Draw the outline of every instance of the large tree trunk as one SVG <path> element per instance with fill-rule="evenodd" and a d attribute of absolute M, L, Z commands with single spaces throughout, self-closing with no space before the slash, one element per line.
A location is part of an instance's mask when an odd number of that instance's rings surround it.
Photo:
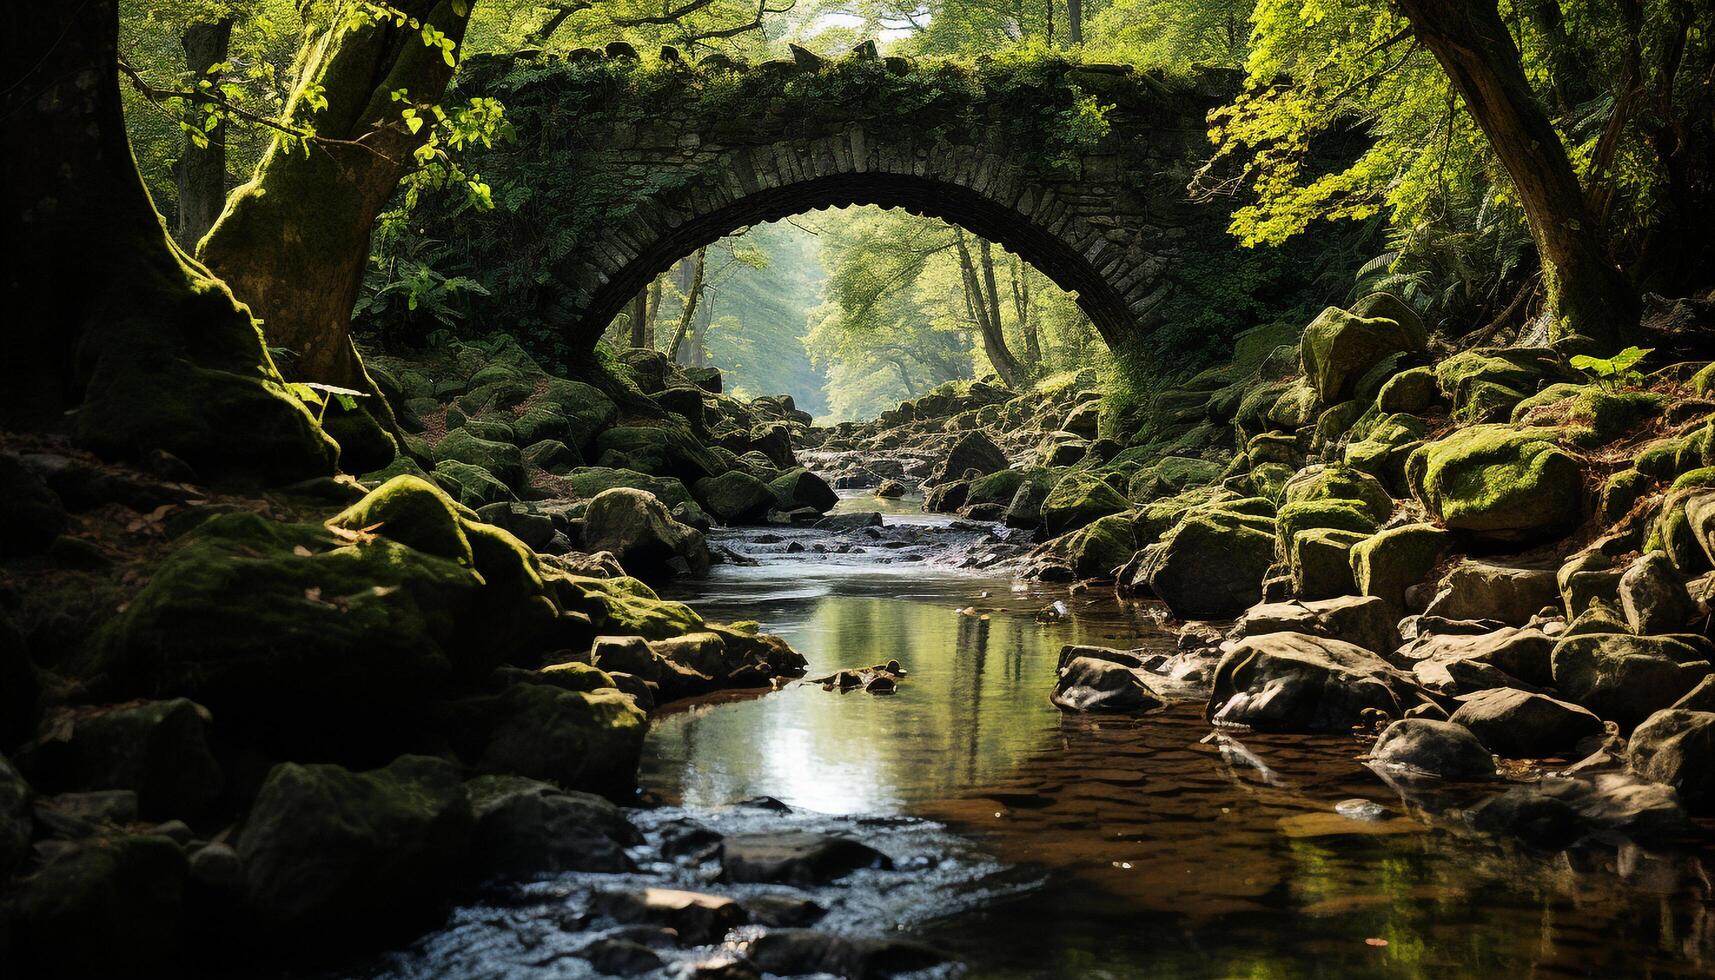
<path fill-rule="evenodd" d="M 286 118 L 308 118 L 320 139 L 306 153 L 276 141 L 262 160 L 253 179 L 238 190 L 201 247 L 200 256 L 262 320 L 269 343 L 293 352 L 289 374 L 300 379 L 374 391 L 350 340 L 349 323 L 365 270 L 372 226 L 426 138 L 429 126 L 411 134 L 401 119 L 402 107 L 439 102 L 453 71 L 440 48 L 425 45 L 419 30 L 386 23 L 355 22 L 335 13 L 333 23 L 319 26 L 307 40 Z M 395 0 L 391 5 L 443 33 L 456 44 L 463 36 L 470 6 L 450 0 Z M 303 95 L 319 85 L 327 107 L 307 112 Z M 405 90 L 408 102 L 395 101 L 393 92 Z M 372 407 L 386 409 L 378 397 Z"/>
<path fill-rule="evenodd" d="M 184 248 L 193 250 L 219 217 L 224 208 L 227 190 L 226 171 L 226 127 L 222 124 L 204 133 L 206 145 L 200 147 L 187 136 L 183 142 L 182 152 L 174 168 L 178 197 L 178 218 L 175 237 Z M 210 68 L 227 60 L 234 20 L 230 17 L 218 22 L 192 24 L 181 37 L 187 70 L 199 79 L 205 78 Z"/>
<path fill-rule="evenodd" d="M 1492 0 L 1398 0 L 1418 39 L 1433 53 L 1451 79 L 1509 175 L 1524 210 L 1541 258 L 1556 338 L 1577 332 L 1611 347 L 1619 344 L 1637 329 L 1639 299 L 1623 274 L 1608 260 L 1600 233 L 1561 141 L 1530 89 L 1518 52 Z"/>
<path fill-rule="evenodd" d="M 127 139 L 117 79 L 118 14 L 115 0 L 85 0 L 77 4 L 26 4 L 10 16 L 0 59 L 8 76 L 0 82 L 0 116 L 6 119 L 4 209 L 8 258 L 4 277 L 6 315 L 0 321 L 0 421 L 8 428 L 60 430 L 95 451 L 131 459 L 162 449 L 187 461 L 204 477 L 239 475 L 286 481 L 332 471 L 336 449 L 303 405 L 287 392 L 265 349 L 256 323 L 223 284 L 173 243 L 136 170 Z"/>
<path fill-rule="evenodd" d="M 1081 45 L 1083 41 L 1082 8 L 1081 4 L 1082 0 L 1067 0 L 1067 12 L 1068 40 L 1071 45 Z"/>
<path fill-rule="evenodd" d="M 646 342 L 648 338 L 648 290 L 640 290 L 633 301 L 629 321 L 630 347 L 635 348 L 642 348 L 650 345 Z"/>

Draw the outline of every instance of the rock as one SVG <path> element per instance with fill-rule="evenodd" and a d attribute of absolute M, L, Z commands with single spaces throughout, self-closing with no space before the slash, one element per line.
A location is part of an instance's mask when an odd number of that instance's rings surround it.
<path fill-rule="evenodd" d="M 591 646 L 591 662 L 600 669 L 611 672 L 624 672 L 652 682 L 659 679 L 661 668 L 659 659 L 642 636 L 597 636 Z"/>
<path fill-rule="evenodd" d="M 1289 543 L 1287 554 L 1293 593 L 1300 599 L 1318 600 L 1350 595 L 1356 590 L 1350 557 L 1350 548 L 1369 537 L 1365 533 L 1333 529 L 1315 528 L 1296 532 Z"/>
<path fill-rule="evenodd" d="M 1166 602 L 1177 619 L 1229 619 L 1260 600 L 1262 596 L 1261 583 L 1274 559 L 1274 537 L 1267 520 L 1223 512 L 1195 512 L 1188 515 L 1158 543 L 1147 549 L 1133 586 L 1141 580 L 1152 593 Z M 1210 561 L 1212 555 L 1223 556 L 1220 561 Z"/>
<path fill-rule="evenodd" d="M 1371 751 L 1371 760 L 1388 768 L 1416 774 L 1456 779 L 1495 775 L 1496 768 L 1490 753 L 1476 737 L 1461 724 L 1422 718 L 1411 718 L 1392 722 L 1380 736 Z"/>
<path fill-rule="evenodd" d="M 1235 632 L 1239 639 L 1283 632 L 1290 632 L 1335 639 L 1358 646 L 1384 657 L 1392 654 L 1401 644 L 1393 607 L 1384 600 L 1376 597 L 1346 596 L 1327 600 L 1266 603 L 1248 608 L 1236 626 Z"/>
<path fill-rule="evenodd" d="M 240 888 L 243 878 L 242 862 L 236 850 L 225 843 L 210 843 L 196 849 L 190 856 L 188 869 L 191 879 L 202 885 L 218 890 L 235 892 Z"/>
<path fill-rule="evenodd" d="M 1405 589 L 1423 581 L 1435 566 L 1450 537 L 1446 530 L 1427 524 L 1410 524 L 1383 530 L 1353 545 L 1349 553 L 1355 589 L 1362 594 L 1385 599 L 1397 609 L 1405 609 Z"/>
<path fill-rule="evenodd" d="M 1300 359 L 1304 373 L 1325 405 L 1340 402 L 1350 395 L 1358 380 L 1376 361 L 1393 352 L 1422 350 L 1426 341 L 1420 330 L 1385 318 L 1367 318 L 1330 306 L 1304 329 L 1300 346 Z"/>
<path fill-rule="evenodd" d="M 1583 466 L 1551 441 L 1552 431 L 1539 428 L 1516 429 L 1506 425 L 1477 425 L 1459 429 L 1414 451 L 1407 463 L 1407 476 L 1418 499 L 1449 528 L 1505 540 L 1535 539 L 1561 533 L 1580 522 L 1583 503 Z"/>
<path fill-rule="evenodd" d="M 1693 814 L 1707 815 L 1715 811 L 1715 712 L 1666 709 L 1652 714 L 1634 730 L 1627 744 L 1627 765 L 1641 779 L 1674 787 L 1684 807 Z"/>
<path fill-rule="evenodd" d="M 1004 520 L 1007 527 L 1029 530 L 1034 530 L 1042 526 L 1044 505 L 1053 487 L 1052 479 L 1045 478 L 1030 478 L 1021 483 L 1006 509 Z"/>
<path fill-rule="evenodd" d="M 1715 711 L 1715 675 L 1709 675 L 1700 680 L 1694 688 L 1671 706 L 1677 709 L 1700 711 Z"/>
<path fill-rule="evenodd" d="M 1620 606 L 1619 583 L 1624 571 L 1615 567 L 1612 559 L 1598 551 L 1588 550 L 1568 559 L 1557 572 L 1557 581 L 1563 606 L 1568 616 L 1576 617 L 1587 611 L 1594 603 L 1599 602 L 1616 607 Z"/>
<path fill-rule="evenodd" d="M 0 452 L 0 559 L 38 554 L 47 549 L 67 524 L 66 511 L 61 499 L 42 477 L 12 454 Z"/>
<path fill-rule="evenodd" d="M 905 485 L 896 479 L 884 479 L 878 486 L 874 492 L 875 496 L 887 499 L 896 499 L 906 495 L 907 489 Z"/>
<path fill-rule="evenodd" d="M 750 942 L 749 956 L 759 969 L 770 975 L 791 976 L 815 974 L 865 980 L 874 980 L 929 970 L 946 962 L 946 957 L 931 948 L 899 939 L 844 936 L 799 929 L 772 930 Z"/>
<path fill-rule="evenodd" d="M 1587 828 L 1633 834 L 1653 840 L 1683 835 L 1691 826 L 1670 787 L 1642 783 L 1622 774 L 1602 774 L 1593 779 L 1546 778 L 1533 785 L 1517 787 L 1479 804 L 1467 816 L 1475 830 L 1521 838 L 1547 847 L 1564 847 L 1585 834 Z"/>
<path fill-rule="evenodd" d="M 643 840 L 617 807 L 601 797 L 585 793 L 565 791 L 546 783 L 517 776 L 482 776 L 466 785 L 476 821 L 470 850 L 472 866 L 481 874 L 523 875 L 567 871 L 616 873 L 636 870 L 625 849 Z"/>
<path fill-rule="evenodd" d="M 884 524 L 880 512 L 849 512 L 838 514 L 832 514 L 821 518 L 812 525 L 813 528 L 839 532 L 850 531 L 868 527 L 879 527 Z"/>
<path fill-rule="evenodd" d="M 62 710 L 48 721 L 50 733 L 21 758 L 37 786 L 47 792 L 122 789 L 136 791 L 140 814 L 151 819 L 200 816 L 219 797 L 223 784 L 222 771 L 211 750 L 211 717 L 206 709 L 186 699 Z"/>
<path fill-rule="evenodd" d="M 647 946 L 633 940 L 609 937 L 595 940 L 579 950 L 577 955 L 587 960 L 598 973 L 609 976 L 636 976 L 654 972 L 665 965 L 659 954 Z"/>
<path fill-rule="evenodd" d="M 638 891 L 624 892 L 599 892 L 594 895 L 592 904 L 595 911 L 619 922 L 658 925 L 675 930 L 686 945 L 707 945 L 721 942 L 730 930 L 749 921 L 749 916 L 738 903 L 729 898 L 686 891 L 660 888 L 645 888 Z"/>
<path fill-rule="evenodd" d="M 432 448 L 431 455 L 434 462 L 453 461 L 481 468 L 512 490 L 522 489 L 525 484 L 525 473 L 522 453 L 518 447 L 509 443 L 480 438 L 468 429 L 460 428 L 450 432 Z"/>
<path fill-rule="evenodd" d="M 1145 681 L 1143 672 L 1109 660 L 1086 657 L 1078 657 L 1063 665 L 1051 698 L 1053 703 L 1064 710 L 1079 712 L 1144 712 L 1160 707 L 1165 703 Z"/>
<path fill-rule="evenodd" d="M 33 791 L 21 775 L 4 756 L 0 756 L 0 881 L 4 879 L 28 857 L 31 848 Z"/>
<path fill-rule="evenodd" d="M 1434 371 L 1427 367 L 1414 367 L 1397 373 L 1382 385 L 1378 392 L 1374 403 L 1377 410 L 1386 413 L 1422 414 L 1440 398 Z"/>
<path fill-rule="evenodd" d="M 1447 573 L 1425 614 L 1450 619 L 1490 619 L 1521 627 L 1545 607 L 1555 605 L 1560 597 L 1555 569 L 1512 566 L 1466 559 Z"/>
<path fill-rule="evenodd" d="M 452 460 L 444 460 L 437 463 L 431 476 L 434 482 L 460 504 L 469 508 L 474 508 L 517 499 L 512 489 L 483 467 Z"/>
<path fill-rule="evenodd" d="M 618 790 L 633 782 L 648 718 L 620 690 L 568 691 L 551 685 L 526 683 L 512 686 L 493 698 L 481 700 L 479 707 L 487 722 L 476 761 L 479 769 L 492 773 L 509 773 L 552 782 L 566 789 Z"/>
<path fill-rule="evenodd" d="M 1619 600 L 1628 624 L 1633 632 L 1645 635 L 1665 634 L 1680 631 L 1698 615 L 1697 607 L 1672 564 L 1662 552 L 1650 552 L 1640 557 L 1629 566 L 1619 579 Z"/>
<path fill-rule="evenodd" d="M 1675 639 L 1663 637 L 1638 637 L 1621 633 L 1575 633 L 1559 639 L 1552 653 L 1553 682 L 1565 697 L 1594 711 L 1599 717 L 1616 722 L 1626 732 L 1659 709 L 1666 708 L 1688 693 L 1709 670 L 1708 663 L 1694 647 Z"/>
<path fill-rule="evenodd" d="M 700 479 L 718 474 L 725 468 L 680 422 L 672 425 L 643 425 L 617 426 L 602 431 L 596 438 L 597 461 L 600 466 L 634 470 L 660 477 L 671 477 L 689 485 Z"/>
<path fill-rule="evenodd" d="M 65 852 L 36 873 L 8 887 L 10 954 L 5 961 L 27 977 L 91 977 L 172 975 L 180 971 L 168 969 L 180 951 L 187 863 L 178 845 L 163 836 L 113 834 L 68 846 Z"/>
<path fill-rule="evenodd" d="M 95 835 L 106 830 L 123 828 L 138 821 L 137 793 L 130 790 L 102 790 L 37 797 L 34 802 L 32 816 L 41 829 L 50 834 L 68 839 L 77 839 Z"/>
<path fill-rule="evenodd" d="M 746 897 L 745 905 L 754 921 L 763 925 L 779 928 L 790 928 L 806 926 L 815 923 L 826 915 L 827 910 L 813 901 L 789 895 L 763 894 Z"/>
<path fill-rule="evenodd" d="M 1580 740 L 1603 734 L 1603 724 L 1597 716 L 1583 708 L 1542 694 L 1507 688 L 1496 688 L 1477 692 L 1465 698 L 1449 720 L 1465 727 L 1490 751 L 1505 758 L 1534 759 L 1564 755 L 1574 749 Z"/>
<path fill-rule="evenodd" d="M 749 445 L 756 451 L 761 453 L 776 467 L 783 470 L 792 468 L 798 465 L 793 453 L 790 426 L 778 421 L 761 423 L 752 427 L 749 433 Z"/>
<path fill-rule="evenodd" d="M 1297 503 L 1330 500 L 1357 501 L 1373 522 L 1380 524 L 1390 516 L 1394 508 L 1394 502 L 1384 485 L 1375 477 L 1349 466 L 1341 464 L 1317 464 L 1301 470 L 1286 482 L 1283 489 L 1283 503 Z"/>
<path fill-rule="evenodd" d="M 724 880 L 741 883 L 774 883 L 807 886 L 823 885 L 861 869 L 891 869 L 894 863 L 884 854 L 849 837 L 794 831 L 737 835 L 724 838 L 720 848 L 720 861 Z"/>
<path fill-rule="evenodd" d="M 245 900 L 261 924 L 280 935 L 301 936 L 311 929 L 318 938 L 370 936 L 378 928 L 401 926 L 437 908 L 461 866 L 473 816 L 455 765 L 431 757 L 405 756 L 380 769 L 358 774 L 334 765 L 281 763 L 270 771 L 244 823 L 238 849 L 244 868 Z"/>
<path fill-rule="evenodd" d="M 669 579 L 681 575 L 706 576 L 709 568 L 709 555 L 702 533 L 675 520 L 664 505 L 648 492 L 626 488 L 615 488 L 598 493 L 585 512 L 584 546 L 591 551 L 607 551 L 613 553 L 629 573 L 647 581 Z"/>
<path fill-rule="evenodd" d="M 1232 646 L 1217 666 L 1206 716 L 1215 724 L 1245 726 L 1264 731 L 1299 732 L 1343 732 L 1361 723 L 1367 711 L 1378 710 L 1390 718 L 1399 718 L 1416 700 L 1411 680 L 1372 652 L 1342 641 L 1285 632 L 1247 638 Z"/>
<path fill-rule="evenodd" d="M 775 507 L 782 511 L 790 511 L 805 507 L 811 508 L 822 514 L 832 509 L 839 501 L 837 493 L 818 476 L 806 469 L 800 467 L 783 473 L 768 484 L 776 499 Z"/>
<path fill-rule="evenodd" d="M 1396 651 L 1398 662 L 1435 663 L 1442 664 L 1470 661 L 1490 665 L 1510 676 L 1534 685 L 1549 685 L 1553 683 L 1551 658 L 1556 640 L 1538 629 L 1511 627 L 1493 628 L 1495 624 L 1473 623 L 1475 628 L 1422 633 Z"/>
<path fill-rule="evenodd" d="M 478 508 L 478 517 L 482 523 L 501 528 L 511 534 L 527 547 L 537 551 L 544 550 L 557 532 L 551 516 L 536 509 L 533 505 L 514 502 L 498 502 Z"/>
<path fill-rule="evenodd" d="M 943 462 L 933 470 L 927 482 L 932 485 L 949 482 L 966 477 L 967 471 L 975 470 L 979 476 L 1006 470 L 1010 465 L 1005 453 L 981 432 L 969 432 L 962 436 L 954 445 Z"/>
<path fill-rule="evenodd" d="M 740 524 L 761 522 L 776 504 L 775 495 L 766 483 L 751 474 L 735 469 L 721 475 L 698 480 L 693 486 L 696 497 L 705 509 L 725 524 Z"/>
<path fill-rule="evenodd" d="M 1064 551 L 1069 560 L 1073 576 L 1079 579 L 1112 579 L 1117 569 L 1126 564 L 1136 549 L 1137 544 L 1133 522 L 1128 514 L 1116 514 L 1100 518 L 1074 532 L 1065 539 Z"/>
<path fill-rule="evenodd" d="M 1095 474 L 1087 471 L 1073 471 L 1062 477 L 1047 495 L 1042 504 L 1042 521 L 1044 529 L 1050 537 L 1057 537 L 1076 530 L 1102 517 L 1124 512 L 1130 509 L 1130 503 L 1125 497 Z"/>

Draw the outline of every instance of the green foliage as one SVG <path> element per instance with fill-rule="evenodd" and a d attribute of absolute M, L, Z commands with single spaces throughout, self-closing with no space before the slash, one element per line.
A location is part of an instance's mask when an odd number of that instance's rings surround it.
<path fill-rule="evenodd" d="M 1630 346 L 1608 358 L 1599 358 L 1589 355 L 1574 355 L 1569 362 L 1571 367 L 1581 371 L 1591 378 L 1592 382 L 1610 392 L 1616 392 L 1623 388 L 1638 387 L 1643 383 L 1643 375 L 1634 369 L 1635 365 L 1652 352 L 1654 348 L 1642 349 L 1635 346 Z"/>

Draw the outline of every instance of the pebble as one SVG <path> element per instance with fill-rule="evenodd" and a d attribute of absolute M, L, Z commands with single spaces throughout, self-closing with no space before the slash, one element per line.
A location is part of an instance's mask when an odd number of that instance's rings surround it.
<path fill-rule="evenodd" d="M 1383 819 L 1387 813 L 1386 808 L 1376 802 L 1357 798 L 1342 801 L 1335 805 L 1334 809 L 1337 814 L 1352 820 L 1371 821 Z"/>

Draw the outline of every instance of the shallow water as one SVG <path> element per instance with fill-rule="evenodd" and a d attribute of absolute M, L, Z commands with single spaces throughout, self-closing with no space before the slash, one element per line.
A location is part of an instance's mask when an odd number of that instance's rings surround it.
<path fill-rule="evenodd" d="M 715 699 L 659 718 L 648 743 L 641 780 L 647 798 L 696 810 L 763 794 L 826 815 L 917 815 L 943 824 L 1035 884 L 1019 891 L 973 880 L 967 887 L 991 889 L 983 901 L 897 910 L 909 930 L 961 956 L 975 977 L 1701 976 L 1715 974 L 1715 931 L 1703 854 L 1651 854 L 1619 841 L 1548 855 L 1462 832 L 1454 809 L 1483 790 L 1456 788 L 1410 802 L 1354 760 L 1364 746 L 1350 737 L 1253 736 L 1214 745 L 1195 705 L 1137 719 L 1066 718 L 1048 702 L 1058 650 L 1067 641 L 1132 646 L 1171 643 L 1147 616 L 1096 595 L 1077 597 L 934 567 L 877 565 L 856 554 L 833 561 L 781 555 L 753 568 L 724 567 L 693 589 L 676 591 L 712 619 L 753 619 L 788 640 L 810 660 L 811 675 L 898 659 L 910 672 L 896 694 L 839 693 L 800 683 L 768 696 Z M 1336 804 L 1354 797 L 1382 804 L 1380 820 L 1353 820 L 1334 812 Z M 1057 597 L 1069 605 L 1063 622 L 1038 623 L 1035 612 Z"/>

